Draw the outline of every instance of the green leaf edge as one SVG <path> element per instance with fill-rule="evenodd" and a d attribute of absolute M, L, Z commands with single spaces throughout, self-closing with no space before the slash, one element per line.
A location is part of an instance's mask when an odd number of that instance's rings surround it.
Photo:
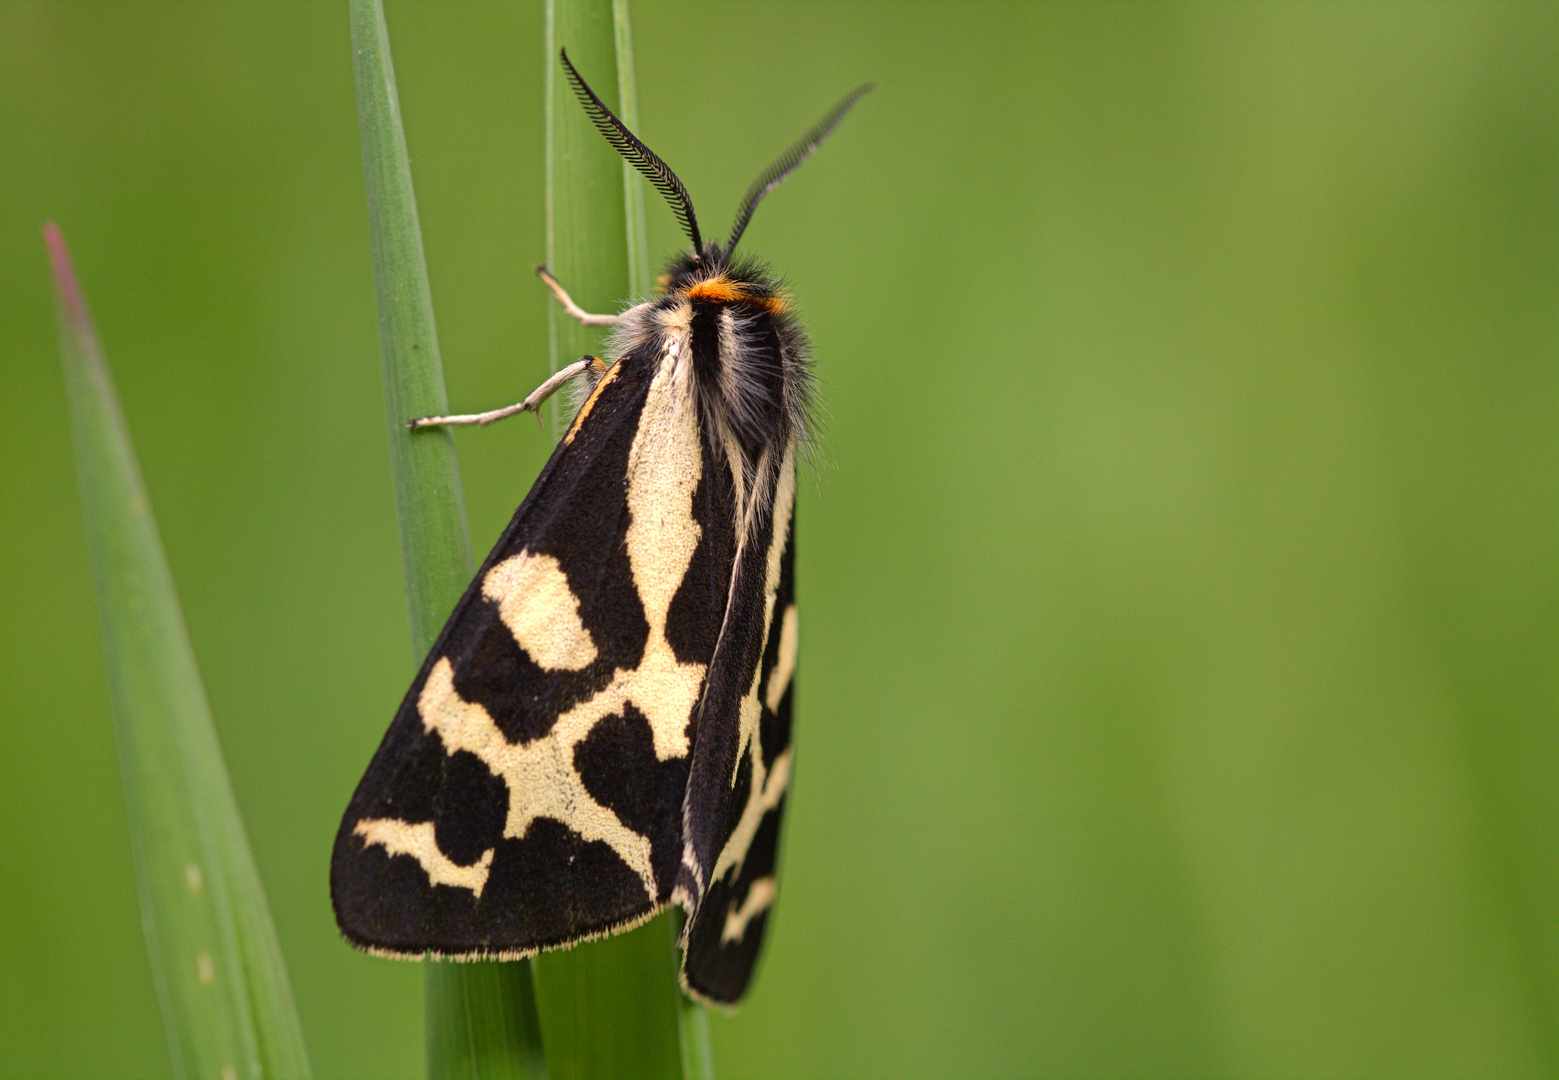
<path fill-rule="evenodd" d="M 56 289 L 62 359 L 88 544 L 96 592 L 144 936 L 174 1073 L 177 1077 L 307 1078 L 310 1067 L 282 953 L 234 798 L 180 607 L 115 388 L 62 234 L 52 222 L 43 227 Z"/>

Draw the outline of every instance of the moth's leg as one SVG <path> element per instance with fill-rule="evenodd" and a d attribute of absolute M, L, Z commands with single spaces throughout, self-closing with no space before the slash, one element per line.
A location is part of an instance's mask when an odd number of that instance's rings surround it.
<path fill-rule="evenodd" d="M 409 420 L 407 424 L 411 430 L 440 425 L 485 425 L 522 412 L 535 411 L 553 394 L 570 380 L 583 376 L 595 381 L 607 370 L 608 365 L 598 357 L 587 355 L 550 377 L 520 403 L 483 413 L 428 417 Z"/>
<path fill-rule="evenodd" d="M 618 326 L 622 318 L 621 314 L 611 315 L 601 315 L 586 313 L 576 305 L 569 295 L 551 275 L 544 266 L 537 266 L 536 274 L 549 286 L 568 314 L 587 326 Z"/>

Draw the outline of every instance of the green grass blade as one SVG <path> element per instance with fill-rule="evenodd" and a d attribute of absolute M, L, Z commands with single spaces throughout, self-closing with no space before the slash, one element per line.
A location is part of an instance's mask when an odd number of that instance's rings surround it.
<path fill-rule="evenodd" d="M 684 1080 L 714 1080 L 715 1076 L 709 1030 L 707 1009 L 683 994 L 678 994 L 677 1002 L 682 1073 Z M 677 912 L 668 921 L 668 931 L 674 946 L 679 936 L 682 925 L 681 913 Z"/>
<path fill-rule="evenodd" d="M 627 43 L 627 10 L 607 0 L 549 0 L 545 9 L 546 164 L 548 266 L 586 311 L 613 312 L 634 288 L 645 288 L 648 262 L 644 248 L 641 188 L 636 229 L 629 226 L 626 194 L 642 181 L 625 182 L 625 165 L 589 122 L 564 80 L 557 55 L 566 46 L 571 60 L 607 104 L 617 103 L 631 119 L 634 99 L 631 56 L 619 57 L 618 42 Z M 552 1080 L 580 1080 L 627 1076 L 652 1080 L 683 1077 L 677 955 L 668 936 L 667 915 L 629 933 L 538 956 L 534 961 L 538 1007 Z M 554 371 L 582 354 L 601 352 L 600 332 L 579 325 L 551 307 L 552 364 Z M 636 248 L 642 269 L 630 271 L 630 251 Z"/>
<path fill-rule="evenodd" d="M 457 467 L 451 437 L 444 430 L 406 431 L 406 418 L 448 412 L 423 251 L 382 6 L 379 0 L 350 0 L 351 30 L 373 245 L 388 426 L 414 654 L 425 654 L 474 570 Z M 427 1066 L 430 1077 L 513 1078 L 544 1076 L 529 965 L 522 963 L 430 964 L 426 965 Z"/>
<path fill-rule="evenodd" d="M 429 1076 L 526 1080 L 547 1076 L 530 967 L 525 961 L 500 963 L 429 963 L 425 989 Z"/>
<path fill-rule="evenodd" d="M 566 48 L 574 65 L 609 105 L 618 99 L 614 20 L 610 0 L 548 0 L 545 6 L 544 65 L 547 266 L 584 311 L 613 312 L 629 292 L 627 231 L 625 227 L 623 162 L 588 121 L 560 69 L 559 49 Z M 552 370 L 602 348 L 603 336 L 599 328 L 584 327 L 549 303 L 549 329 Z M 554 409 L 561 407 L 560 396 L 554 398 Z"/>
<path fill-rule="evenodd" d="M 393 476 L 399 516 L 413 650 L 419 657 L 427 651 L 474 570 L 452 437 L 441 427 L 411 434 L 404 423 L 408 418 L 448 412 L 423 250 L 382 6 L 377 0 L 350 0 L 352 39 L 378 302 L 381 353 Z"/>
<path fill-rule="evenodd" d="M 648 247 L 646 216 L 646 179 L 625 159 L 621 164 L 623 176 L 628 270 L 630 286 L 634 296 L 647 296 L 651 288 L 651 262 Z M 683 995 L 677 995 L 682 1071 L 685 1080 L 713 1080 L 714 1075 L 706 1012 L 702 1006 Z M 619 116 L 631 131 L 640 132 L 637 108 L 636 81 L 629 0 L 612 0 L 613 29 L 617 63 Z M 674 943 L 679 932 L 680 919 L 667 920 Z"/>
<path fill-rule="evenodd" d="M 88 541 L 96 587 L 145 938 L 175 1073 L 179 1077 L 307 1077 L 308 1062 L 282 956 L 233 796 L 172 581 L 116 394 L 63 238 L 51 223 L 44 230 L 57 289 L 62 356 Z"/>
<path fill-rule="evenodd" d="M 649 251 L 645 213 L 646 179 L 624 159 L 620 164 L 624 186 L 628 277 L 633 296 L 642 297 L 647 295 L 651 287 L 651 260 Z M 637 107 L 636 82 L 630 13 L 628 0 L 612 0 L 613 29 L 619 93 L 619 116 L 627 127 L 636 133 L 640 131 Z"/>

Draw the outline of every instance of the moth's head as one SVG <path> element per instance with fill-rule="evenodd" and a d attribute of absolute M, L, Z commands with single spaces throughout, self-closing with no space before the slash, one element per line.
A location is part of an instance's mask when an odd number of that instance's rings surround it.
<path fill-rule="evenodd" d="M 717 245 L 709 245 L 696 255 L 690 251 L 675 258 L 657 282 L 661 295 L 709 304 L 736 305 L 752 310 L 762 310 L 774 315 L 784 314 L 789 309 L 789 298 L 774 274 L 761 263 L 753 259 L 728 257 Z"/>
<path fill-rule="evenodd" d="M 597 129 L 619 153 L 654 185 L 666 199 L 690 239 L 690 251 L 678 261 L 707 269 L 725 269 L 731 261 L 731 256 L 758 203 L 816 149 L 860 97 L 873 88 L 873 84 L 863 84 L 847 95 L 817 124 L 763 171 L 748 189 L 737 215 L 729 240 L 723 245 L 703 242 L 690 198 L 681 180 L 604 105 L 573 67 L 564 50 L 560 56 L 575 93 Z"/>
<path fill-rule="evenodd" d="M 733 261 L 719 244 L 709 242 L 700 249 L 689 249 L 678 254 L 671 259 L 664 272 L 657 280 L 657 287 L 662 294 L 683 290 L 701 281 L 709 281 L 725 275 Z"/>

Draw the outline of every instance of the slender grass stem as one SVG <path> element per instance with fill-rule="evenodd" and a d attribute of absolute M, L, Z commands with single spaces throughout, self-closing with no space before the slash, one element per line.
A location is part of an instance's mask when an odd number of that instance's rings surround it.
<path fill-rule="evenodd" d="M 645 212 L 645 181 L 633 166 L 625 160 L 619 163 L 623 174 L 628 276 L 632 295 L 642 297 L 650 291 L 651 275 Z M 635 67 L 629 6 L 628 0 L 612 0 L 611 5 L 619 91 L 619 117 L 630 130 L 639 131 Z"/>
<path fill-rule="evenodd" d="M 651 256 L 648 247 L 645 180 L 629 162 L 622 161 L 628 276 L 631 296 L 644 297 L 650 293 L 652 283 Z M 629 0 L 611 0 L 614 42 L 617 63 L 619 116 L 630 130 L 640 131 L 637 103 L 635 62 Z M 714 1080 L 707 1014 L 703 1007 L 680 993 L 677 997 L 683 1080 Z M 665 920 L 674 945 L 680 932 L 681 918 L 673 917 Z"/>
<path fill-rule="evenodd" d="M 175 1074 L 180 1077 L 307 1077 L 309 1065 L 283 959 L 234 799 L 172 581 L 118 399 L 61 233 L 51 224 L 44 229 L 57 288 L 62 356 L 88 541 L 95 581 L 145 939 Z"/>
<path fill-rule="evenodd" d="M 413 651 L 419 657 L 428 650 L 473 570 L 458 471 L 451 438 L 445 430 L 407 432 L 405 419 L 448 412 L 423 252 L 382 6 L 379 0 L 350 0 L 352 40 L 373 245 L 388 428 L 401 535 Z M 545 1076 L 529 965 L 522 963 L 427 963 L 426 968 L 427 1068 L 431 1078 L 518 1078 Z"/>
<path fill-rule="evenodd" d="M 642 183 L 592 127 L 563 80 L 558 57 L 562 47 L 606 102 L 615 102 L 630 125 L 636 114 L 627 5 L 620 0 L 549 0 L 545 9 L 545 74 L 547 121 L 547 263 L 553 274 L 586 311 L 616 311 L 626 297 L 649 284 L 644 236 Z M 598 1080 L 605 1077 L 679 1078 L 684 1075 L 680 995 L 676 982 L 677 958 L 666 915 L 633 932 L 539 956 L 534 960 L 539 1014 L 552 1080 Z M 552 308 L 550 327 L 553 371 L 584 353 L 601 352 L 601 336 Z"/>

